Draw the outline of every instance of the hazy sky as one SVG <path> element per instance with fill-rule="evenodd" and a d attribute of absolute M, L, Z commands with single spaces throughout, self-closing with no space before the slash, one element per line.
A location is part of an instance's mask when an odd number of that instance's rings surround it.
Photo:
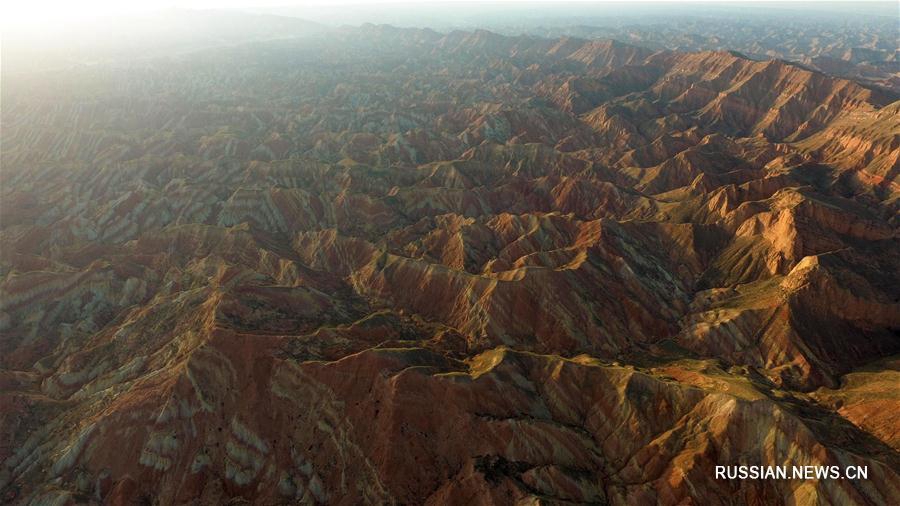
<path fill-rule="evenodd" d="M 191 9 L 232 8 L 253 8 L 283 6 L 333 6 L 337 4 L 395 4 L 410 3 L 423 4 L 427 3 L 470 2 L 474 0 L 439 0 L 408 2 L 393 0 L 335 0 L 329 1 L 311 0 L 133 0 L 7 0 L 0 3 L 0 12 L 5 24 L 41 24 L 111 15 L 132 14 L 174 7 Z M 740 0 L 692 0 L 692 2 L 705 1 L 720 3 Z M 808 3 L 836 2 L 841 0 L 820 0 Z M 515 2 L 518 0 L 491 0 L 495 2 Z M 680 0 L 661 0 L 665 2 L 676 2 Z M 780 0 L 760 0 L 775 2 Z M 656 2 L 660 0 L 642 0 Z"/>
<path fill-rule="evenodd" d="M 385 9 L 393 9 L 399 12 L 413 8 L 420 9 L 430 4 L 467 3 L 510 3 L 529 4 L 520 0 L 491 0 L 487 2 L 476 0 L 421 0 L 415 1 L 389 0 L 178 0 L 0 0 L 0 24 L 6 28 L 31 30 L 39 27 L 44 30 L 66 26 L 70 23 L 112 16 L 133 15 L 171 8 L 198 9 L 241 9 L 282 14 L 289 12 L 291 16 L 304 17 L 304 11 L 308 8 L 311 19 L 316 18 L 312 13 L 325 11 L 319 21 L 334 15 L 336 5 L 339 12 L 350 13 L 353 9 L 342 10 L 340 5 L 357 5 L 361 11 L 376 12 L 386 12 L 373 6 L 380 4 L 394 4 L 393 6 L 385 5 Z M 852 4 L 844 0 L 812 0 L 803 2 L 787 2 L 803 9 L 819 10 L 826 7 L 830 10 L 840 10 L 837 6 L 842 4 L 845 11 L 859 13 L 860 3 Z M 674 4 L 719 3 L 749 3 L 741 0 L 628 0 L 646 5 L 652 3 Z M 626 5 L 620 0 L 581 0 L 585 3 Z M 750 3 L 762 2 L 785 3 L 784 0 L 754 0 Z M 885 2 L 879 2 L 883 14 Z M 567 0 L 567 2 L 579 2 L 579 0 Z"/>

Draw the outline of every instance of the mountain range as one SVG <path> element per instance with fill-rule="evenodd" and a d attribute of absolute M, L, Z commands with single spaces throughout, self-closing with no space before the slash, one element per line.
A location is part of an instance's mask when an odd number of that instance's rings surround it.
<path fill-rule="evenodd" d="M 301 38 L 256 39 L 152 57 L 53 67 L 6 76 L 3 83 L 0 235 L 0 491 L 4 502 L 24 504 L 361 504 L 893 504 L 900 496 L 900 396 L 900 98 L 894 77 L 869 79 L 815 60 L 832 57 L 797 44 L 797 53 L 769 59 L 742 46 L 720 51 L 673 47 L 664 36 L 653 44 L 575 36 L 504 35 L 486 30 L 439 31 L 371 24 L 316 32 Z M 866 480 L 720 480 L 715 465 L 865 465 Z"/>

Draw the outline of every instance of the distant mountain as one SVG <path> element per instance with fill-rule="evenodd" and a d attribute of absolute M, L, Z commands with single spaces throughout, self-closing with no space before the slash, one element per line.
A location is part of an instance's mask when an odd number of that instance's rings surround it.
<path fill-rule="evenodd" d="M 836 76 L 851 78 L 900 92 L 900 61 L 897 54 L 900 49 L 900 33 L 896 21 L 900 13 L 893 3 L 894 15 L 878 16 L 840 16 L 834 13 L 807 17 L 793 15 L 780 17 L 778 9 L 748 18 L 741 16 L 725 17 L 721 11 L 714 11 L 706 15 L 674 16 L 669 19 L 641 20 L 606 20 L 598 26 L 593 25 L 534 27 L 527 29 L 527 33 L 547 37 L 570 36 L 597 39 L 613 38 L 649 48 L 688 51 L 707 51 L 736 50 L 756 59 L 778 58 L 796 62 Z M 520 33 L 521 28 L 513 28 L 511 32 Z"/>
<path fill-rule="evenodd" d="M 303 37 L 321 33 L 326 29 L 322 25 L 292 17 L 209 10 L 200 11 L 172 9 L 152 12 L 127 18 L 100 18 L 89 22 L 75 23 L 49 32 L 32 29 L 18 29 L 14 26 L 5 27 L 3 35 L 3 72 L 29 72 L 74 65 L 153 58 L 212 48 L 258 41 Z"/>

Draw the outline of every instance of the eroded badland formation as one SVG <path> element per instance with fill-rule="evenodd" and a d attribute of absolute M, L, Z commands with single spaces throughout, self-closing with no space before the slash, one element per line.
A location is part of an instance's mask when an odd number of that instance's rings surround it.
<path fill-rule="evenodd" d="M 900 167 L 900 96 L 889 87 L 844 78 L 780 59 L 752 59 L 739 52 L 647 49 L 616 41 L 365 26 L 305 39 L 261 42 L 112 65 L 85 65 L 8 77 L 3 82 L 0 330 L 0 501 L 24 504 L 295 504 L 895 504 L 900 496 L 900 336 Z M 714 465 L 867 465 L 866 480 L 715 480 Z"/>

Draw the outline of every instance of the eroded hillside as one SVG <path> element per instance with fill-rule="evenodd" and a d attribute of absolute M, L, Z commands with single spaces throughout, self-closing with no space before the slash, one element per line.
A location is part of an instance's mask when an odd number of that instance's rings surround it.
<path fill-rule="evenodd" d="M 366 25 L 308 40 L 257 43 L 172 57 L 24 75 L 4 81 L 0 234 L 0 486 L 4 501 L 221 504 L 238 497 L 260 503 L 510 504 L 518 501 L 629 504 L 889 504 L 900 495 L 899 422 L 883 415 L 898 409 L 896 355 L 900 350 L 899 98 L 891 92 L 776 60 L 756 61 L 735 52 L 656 51 L 613 41 L 502 36 L 486 31 L 448 33 Z M 738 463 L 778 465 L 866 465 L 870 479 L 811 482 L 715 480 L 713 466 Z"/>

